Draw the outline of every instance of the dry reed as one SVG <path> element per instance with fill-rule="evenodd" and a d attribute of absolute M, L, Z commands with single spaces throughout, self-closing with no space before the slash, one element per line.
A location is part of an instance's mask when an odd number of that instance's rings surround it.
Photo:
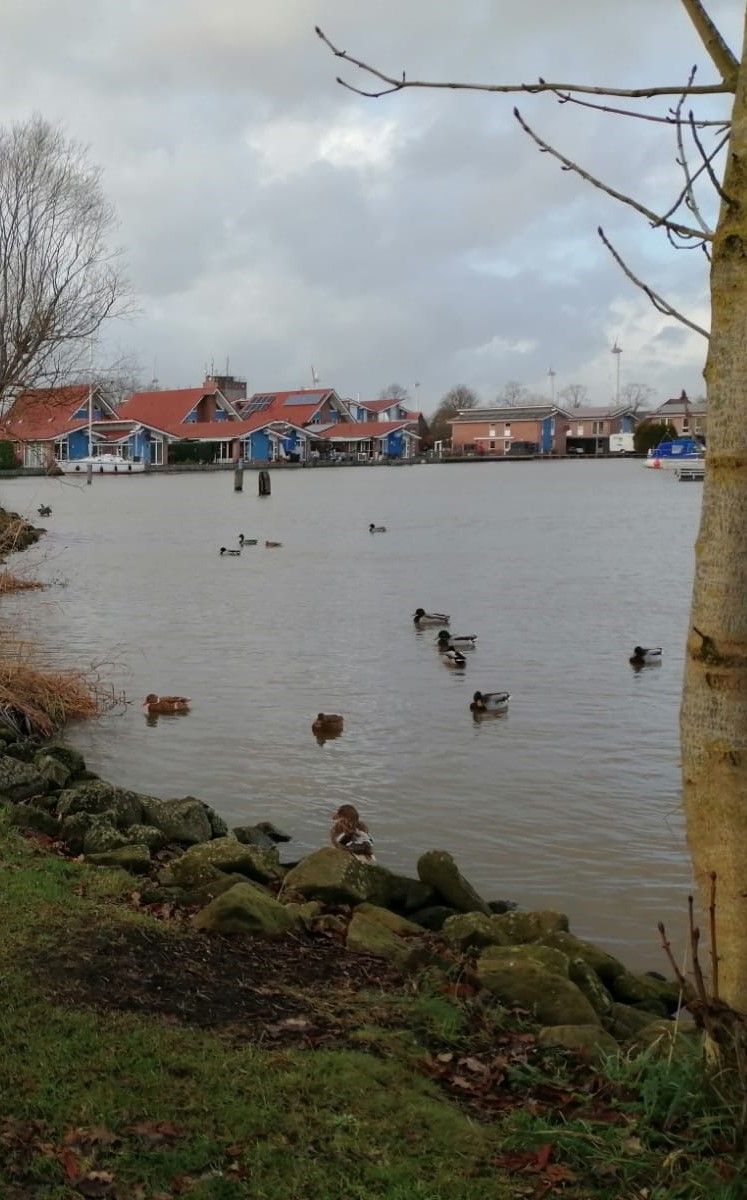
<path fill-rule="evenodd" d="M 8 647 L 3 648 L 4 657 L 0 657 L 0 718 L 20 734 L 48 737 L 71 721 L 96 717 L 116 699 L 104 690 L 94 673 L 52 670 L 35 665 L 25 655 L 22 647 L 17 646 L 12 657 L 7 657 Z"/>
<path fill-rule="evenodd" d="M 46 585 L 40 581 L 22 577 L 5 570 L 0 572 L 0 596 L 20 591 L 40 589 Z"/>

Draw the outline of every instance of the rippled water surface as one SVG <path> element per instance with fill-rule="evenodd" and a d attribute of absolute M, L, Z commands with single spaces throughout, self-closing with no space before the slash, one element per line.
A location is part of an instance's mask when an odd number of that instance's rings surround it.
<path fill-rule="evenodd" d="M 688 875 L 679 802 L 677 719 L 700 487 L 644 470 L 638 461 L 598 461 L 274 472 L 272 498 L 259 500 L 251 472 L 238 496 L 227 473 L 94 480 L 92 487 L 40 478 L 4 482 L 4 502 L 31 514 L 42 501 L 53 506 L 48 538 L 13 564 L 68 585 L 2 601 L 6 624 L 23 625 L 67 663 L 110 662 L 109 674 L 133 701 L 125 710 L 71 733 L 95 770 L 119 784 L 161 795 L 197 794 L 233 823 L 271 818 L 294 834 L 299 852 L 326 842 L 330 812 L 343 800 L 356 802 L 373 830 L 380 862 L 410 871 L 425 848 L 448 847 L 485 894 L 568 910 L 577 932 L 621 944 L 640 965 L 660 966 L 655 925 L 663 917 L 680 928 Z M 415 632 L 410 615 L 418 605 L 451 613 L 453 631 L 480 635 L 463 677 L 447 670 L 434 649 L 435 631 Z M 138 703 L 148 691 L 191 695 L 193 713 L 148 724 Z M 510 716 L 475 725 L 467 706 L 474 689 L 511 691 Z M 317 710 L 342 712 L 346 723 L 344 736 L 320 747 L 309 730 Z M 665 646 L 662 668 L 633 673 L 627 658 L 635 642 Z M 283 541 L 282 550 L 246 549 L 240 558 L 218 559 L 218 546 L 236 544 L 237 533 Z M 386 535 L 369 536 L 368 521 L 387 524 Z"/>

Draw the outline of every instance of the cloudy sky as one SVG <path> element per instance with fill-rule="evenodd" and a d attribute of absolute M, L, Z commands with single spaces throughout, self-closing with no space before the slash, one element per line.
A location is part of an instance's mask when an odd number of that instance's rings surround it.
<path fill-rule="evenodd" d="M 406 92 L 375 101 L 359 98 L 334 83 L 341 65 L 313 35 L 316 23 L 349 52 L 412 77 L 526 81 L 543 78 L 632 86 L 680 83 L 697 62 L 702 83 L 714 74 L 678 0 L 521 0 L 376 0 L 25 0 L 4 0 L 0 49 L 0 97 L 4 122 L 40 112 L 89 146 L 115 207 L 138 314 L 110 330 L 105 354 L 132 353 L 145 383 L 155 376 L 163 387 L 197 384 L 210 363 L 248 377 L 250 390 L 310 386 L 312 363 L 323 381 L 346 395 L 374 396 L 392 380 L 409 387 L 427 413 L 452 383 L 465 382 L 491 402 L 509 379 L 548 394 L 551 366 L 558 392 L 570 382 L 585 383 L 598 404 L 614 395 L 614 340 L 622 346 L 622 380 L 649 383 L 660 401 L 684 387 L 695 396 L 701 391 L 705 340 L 657 313 L 620 273 L 595 235 L 600 222 L 639 273 L 702 325 L 707 323 L 707 264 L 699 251 L 675 253 L 661 234 L 539 153 L 511 117 L 514 102 L 543 136 L 622 190 L 632 189 L 653 208 L 668 205 L 681 186 L 671 129 L 560 106 L 551 98 Z M 739 49 L 744 0 L 710 0 L 709 8 L 734 48 Z"/>

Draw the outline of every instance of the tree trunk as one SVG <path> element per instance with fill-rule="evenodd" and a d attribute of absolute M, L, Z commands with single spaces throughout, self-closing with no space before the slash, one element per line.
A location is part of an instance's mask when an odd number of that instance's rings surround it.
<path fill-rule="evenodd" d="M 702 515 L 696 550 L 696 566 L 681 715 L 683 786 L 688 838 L 696 879 L 705 912 L 711 871 L 718 876 L 717 928 L 721 998 L 747 1013 L 747 15 L 745 36 L 732 116 L 732 128 L 723 187 L 728 200 L 722 201 L 711 266 L 712 333 L 705 371 L 708 399 L 707 453 Z"/>

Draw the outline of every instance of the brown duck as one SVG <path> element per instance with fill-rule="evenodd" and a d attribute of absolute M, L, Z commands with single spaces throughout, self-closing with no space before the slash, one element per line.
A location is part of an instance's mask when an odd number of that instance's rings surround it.
<path fill-rule="evenodd" d="M 351 853 L 360 860 L 372 863 L 376 862 L 373 852 L 373 840 L 365 824 L 361 820 L 357 810 L 352 804 L 343 804 L 332 817 L 331 840 L 333 846 Z"/>
<path fill-rule="evenodd" d="M 191 699 L 179 696 L 160 696 L 152 693 L 147 695 L 142 705 L 147 708 L 149 714 L 165 714 L 186 713 L 190 710 Z"/>

